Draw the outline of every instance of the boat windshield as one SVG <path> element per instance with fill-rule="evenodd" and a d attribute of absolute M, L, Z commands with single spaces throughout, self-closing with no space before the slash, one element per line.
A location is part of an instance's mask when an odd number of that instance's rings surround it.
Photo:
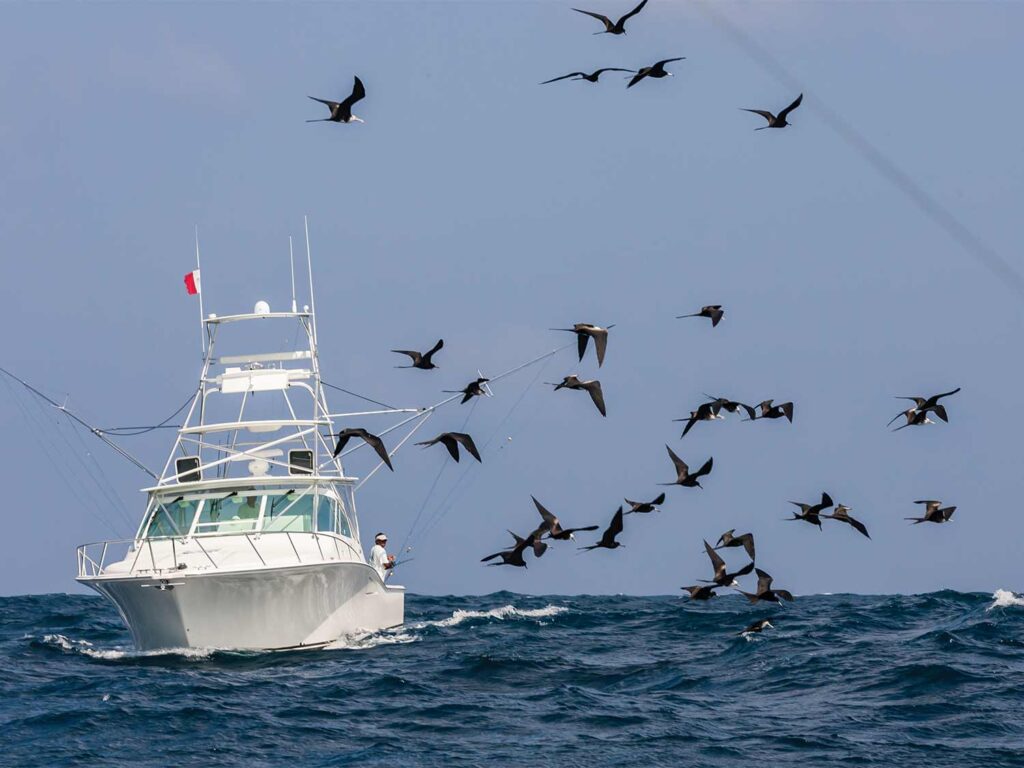
<path fill-rule="evenodd" d="M 313 486 L 302 490 L 292 489 L 257 490 L 253 488 L 244 488 L 226 492 L 198 494 L 189 497 L 179 496 L 172 499 L 159 498 L 154 501 L 145 535 L 149 537 L 159 537 L 251 532 L 330 532 L 352 537 L 353 528 L 343 503 L 325 492 L 315 493 Z"/>

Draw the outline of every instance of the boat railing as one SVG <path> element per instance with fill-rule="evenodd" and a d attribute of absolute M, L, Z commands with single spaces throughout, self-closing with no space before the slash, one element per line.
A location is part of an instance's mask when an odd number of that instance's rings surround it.
<path fill-rule="evenodd" d="M 359 549 L 348 539 L 330 533 L 282 531 L 278 532 L 258 532 L 246 531 L 219 534 L 215 536 L 167 537 L 101 541 L 82 545 L 77 548 L 78 578 L 150 576 L 193 571 L 207 572 L 232 569 L 241 566 L 236 556 L 225 563 L 221 552 L 209 546 L 213 540 L 219 543 L 239 541 L 244 538 L 261 566 L 268 567 L 295 564 L 311 564 L 325 562 L 365 562 Z M 233 546 L 230 554 L 237 555 L 239 550 Z"/>

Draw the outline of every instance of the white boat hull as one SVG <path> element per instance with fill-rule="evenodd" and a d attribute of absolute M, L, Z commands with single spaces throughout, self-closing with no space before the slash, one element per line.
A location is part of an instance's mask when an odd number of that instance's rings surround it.
<path fill-rule="evenodd" d="M 78 580 L 110 599 L 117 607 L 140 650 L 179 648 L 205 648 L 270 650 L 324 646 L 342 636 L 377 631 L 403 624 L 404 617 L 404 588 L 386 586 L 371 566 L 352 562 L 327 562 L 228 572 L 169 574 L 164 578 L 102 576 Z"/>

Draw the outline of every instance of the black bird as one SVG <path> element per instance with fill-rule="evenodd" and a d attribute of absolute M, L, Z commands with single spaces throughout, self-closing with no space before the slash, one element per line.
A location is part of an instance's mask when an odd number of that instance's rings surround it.
<path fill-rule="evenodd" d="M 752 633 L 759 633 L 768 628 L 774 628 L 769 619 L 761 619 L 751 624 L 738 634 L 742 636 Z"/>
<path fill-rule="evenodd" d="M 704 392 L 704 396 L 709 398 L 714 406 L 720 410 L 724 410 L 730 413 L 736 414 L 742 408 L 748 415 L 752 421 L 756 416 L 756 412 L 754 408 L 741 402 L 735 401 L 722 397 L 714 397 Z"/>
<path fill-rule="evenodd" d="M 623 509 L 620 505 L 608 527 L 603 533 L 602 537 L 599 542 L 593 545 L 582 547 L 579 549 L 586 550 L 592 550 L 598 548 L 604 548 L 613 549 L 624 546 L 616 540 L 616 536 L 622 533 L 623 529 Z"/>
<path fill-rule="evenodd" d="M 658 79 L 673 75 L 664 69 L 665 65 L 672 62 L 683 60 L 687 57 L 678 57 L 659 61 L 652 66 L 640 68 L 634 76 L 630 80 L 626 88 L 630 88 L 645 78 L 649 77 Z"/>
<path fill-rule="evenodd" d="M 888 427 L 894 422 L 901 417 L 906 417 L 906 423 L 891 431 L 894 432 L 912 426 L 928 425 L 936 423 L 928 418 L 929 411 L 919 410 L 915 408 L 911 408 L 894 416 L 887 425 Z M 946 417 L 944 406 L 938 404 L 937 409 L 941 409 L 941 417 Z M 945 422 L 949 420 L 944 418 Z"/>
<path fill-rule="evenodd" d="M 769 123 L 755 130 L 760 130 L 766 128 L 783 128 L 790 124 L 787 121 L 787 116 L 802 103 L 803 94 L 801 93 L 792 103 L 776 115 L 764 110 L 751 109 L 741 108 L 745 111 L 751 112 L 763 116 Z"/>
<path fill-rule="evenodd" d="M 524 539 L 511 531 L 509 531 L 516 541 L 516 545 L 511 549 L 498 552 L 487 556 L 481 559 L 481 562 L 486 562 L 501 557 L 502 563 L 490 563 L 490 565 L 511 565 L 517 567 L 527 567 L 523 555 L 526 549 L 531 547 L 534 548 L 535 556 L 539 557 L 546 548 L 547 545 L 540 542 L 543 546 L 538 555 L 537 548 L 538 540 L 534 534 Z"/>
<path fill-rule="evenodd" d="M 546 84 L 555 82 L 570 78 L 577 80 L 585 80 L 592 83 L 596 83 L 602 73 L 609 71 L 627 72 L 631 73 L 635 72 L 634 70 L 610 67 L 606 67 L 598 69 L 591 73 L 575 72 L 545 81 L 539 84 Z"/>
<path fill-rule="evenodd" d="M 799 502 L 790 501 L 789 503 L 797 506 L 801 509 L 801 513 L 796 513 L 788 520 L 801 520 L 817 526 L 821 529 L 820 515 L 823 510 L 833 506 L 833 501 L 829 495 L 823 492 L 821 498 L 821 502 L 817 504 L 811 505 Z"/>
<path fill-rule="evenodd" d="M 680 587 L 683 590 L 689 592 L 690 600 L 708 600 L 718 595 L 714 591 L 716 585 L 711 584 L 705 585 L 697 585 Z"/>
<path fill-rule="evenodd" d="M 760 418 L 775 419 L 783 417 L 787 418 L 791 424 L 793 420 L 794 406 L 792 402 L 788 402 L 777 405 L 773 405 L 773 400 L 769 399 L 762 402 L 757 406 L 761 409 L 761 413 L 755 418 Z"/>
<path fill-rule="evenodd" d="M 931 396 L 927 398 L 916 396 L 897 396 L 897 399 L 907 399 L 915 402 L 915 409 L 918 411 L 933 411 L 944 421 L 948 421 L 944 406 L 939 405 L 938 401 L 942 398 L 950 396 L 959 392 L 962 388 L 958 387 L 951 391 Z"/>
<path fill-rule="evenodd" d="M 724 316 L 724 311 L 721 305 L 709 305 L 701 308 L 699 312 L 675 317 L 681 319 L 691 317 L 703 317 L 711 319 L 713 327 L 716 327 Z"/>
<path fill-rule="evenodd" d="M 847 523 L 866 537 L 871 538 L 865 525 L 848 514 L 852 508 L 840 504 L 835 506 L 833 514 L 823 514 L 820 516 L 846 523 Z"/>
<path fill-rule="evenodd" d="M 582 361 L 590 338 L 594 339 L 595 346 L 599 367 L 603 364 L 607 344 L 608 330 L 614 327 L 614 323 L 605 328 L 587 323 L 577 323 L 571 328 L 557 328 L 552 330 L 572 332 L 577 335 L 579 360 Z"/>
<path fill-rule="evenodd" d="M 443 390 L 443 392 L 456 394 L 459 393 L 465 395 L 459 403 L 464 404 L 476 396 L 481 396 L 487 394 L 484 385 L 491 380 L 482 376 L 472 382 L 462 389 L 457 391 Z"/>
<path fill-rule="evenodd" d="M 942 502 L 935 500 L 918 500 L 913 503 L 925 505 L 925 515 L 919 518 L 911 517 L 904 518 L 913 521 L 913 524 L 919 524 L 923 522 L 937 523 L 939 524 L 947 522 L 950 520 L 957 508 L 956 506 L 942 507 Z"/>
<path fill-rule="evenodd" d="M 391 461 L 382 439 L 362 428 L 347 428 L 333 436 L 338 438 L 336 446 L 332 457 L 336 458 L 342 451 L 350 439 L 354 437 L 358 437 L 373 448 L 381 459 L 388 467 L 392 471 L 394 471 Z"/>
<path fill-rule="evenodd" d="M 444 344 L 443 339 L 439 339 L 433 348 L 424 353 L 412 350 L 391 350 L 392 352 L 407 355 L 412 359 L 412 364 L 408 366 L 395 366 L 399 368 L 415 368 L 423 370 L 428 370 L 438 368 L 432 361 L 432 356 L 442 348 Z"/>
<path fill-rule="evenodd" d="M 686 487 L 703 487 L 699 481 L 700 477 L 707 475 L 711 472 L 713 465 L 713 457 L 710 457 L 697 472 L 690 474 L 688 465 L 674 453 L 670 447 L 666 445 L 666 448 L 674 465 L 677 472 L 677 480 L 672 483 L 662 483 L 659 485 L 678 485 Z"/>
<path fill-rule="evenodd" d="M 643 0 L 634 9 L 621 17 L 614 24 L 608 17 L 601 14 L 574 8 L 573 10 L 592 17 L 602 22 L 605 26 L 605 30 L 594 34 L 607 34 L 620 35 L 625 34 L 625 22 L 630 18 L 640 12 L 646 4 L 648 0 Z"/>
<path fill-rule="evenodd" d="M 594 404 L 602 416 L 606 416 L 606 409 L 600 381 L 596 380 L 581 381 L 576 375 L 569 375 L 564 378 L 562 382 L 556 384 L 548 382 L 554 386 L 556 391 L 563 388 L 574 390 L 584 390 L 588 392 Z"/>
<path fill-rule="evenodd" d="M 714 571 L 714 576 L 710 583 L 723 587 L 730 587 L 737 586 L 736 577 L 747 575 L 754 569 L 754 563 L 750 562 L 738 571 L 731 573 L 727 572 L 727 567 L 724 560 L 715 551 L 705 539 L 704 543 L 706 551 L 711 561 Z"/>
<path fill-rule="evenodd" d="M 781 603 L 781 600 L 793 601 L 794 597 L 789 591 L 777 589 L 772 589 L 773 578 L 767 573 L 760 569 L 755 569 L 758 579 L 757 589 L 756 593 L 748 593 L 740 590 L 741 594 L 745 595 L 752 604 L 761 601 Z"/>
<path fill-rule="evenodd" d="M 427 447 L 434 445 L 440 442 L 445 446 L 453 459 L 458 463 L 460 459 L 459 450 L 459 443 L 479 462 L 483 462 L 471 436 L 465 433 L 451 432 L 445 432 L 430 440 L 416 443 L 416 445 Z"/>
<path fill-rule="evenodd" d="M 715 549 L 738 547 L 742 546 L 752 561 L 755 561 L 755 546 L 753 534 L 749 532 L 738 536 L 734 535 L 735 529 L 730 529 L 721 535 L 716 545 Z"/>
<path fill-rule="evenodd" d="M 666 494 L 662 493 L 650 502 L 642 502 L 632 501 L 628 499 L 624 499 L 627 504 L 631 507 L 625 514 L 636 513 L 649 513 L 657 510 L 660 505 L 665 502 Z"/>
<path fill-rule="evenodd" d="M 312 99 L 326 105 L 331 111 L 330 117 L 316 120 L 307 120 L 307 122 L 329 121 L 343 123 L 357 122 L 364 123 L 362 119 L 352 114 L 352 106 L 366 96 L 365 89 L 361 80 L 356 76 L 351 94 L 341 102 L 336 102 L 309 96 Z"/>
<path fill-rule="evenodd" d="M 541 504 L 536 498 L 531 496 L 534 503 L 544 521 L 535 533 L 541 534 L 546 531 L 551 538 L 557 540 L 575 540 L 574 533 L 581 531 L 592 531 L 596 530 L 600 527 L 596 525 L 574 528 L 563 528 L 558 518 Z"/>
<path fill-rule="evenodd" d="M 691 411 L 688 419 L 674 419 L 673 422 L 687 421 L 680 438 L 685 437 L 692 427 L 699 421 L 708 421 L 724 419 L 720 414 L 720 407 L 714 402 L 710 402 L 701 404 L 696 411 Z"/>

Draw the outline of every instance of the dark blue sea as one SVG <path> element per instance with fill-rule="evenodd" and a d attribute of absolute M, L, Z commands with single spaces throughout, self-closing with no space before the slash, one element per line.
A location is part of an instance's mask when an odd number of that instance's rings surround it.
<path fill-rule="evenodd" d="M 529 597 L 505 592 L 482 597 L 408 597 L 405 628 L 339 642 L 329 650 L 267 653 L 207 651 L 137 654 L 115 611 L 98 597 L 62 595 L 0 598 L 0 764 L 7 766 L 434 766 L 833 766 L 1024 766 L 1024 599 L 1002 590 L 993 595 L 944 592 L 915 596 L 809 595 L 781 608 L 752 607 L 734 595 L 699 604 L 674 597 Z M 748 638 L 736 634 L 755 619 L 770 616 L 776 628 Z"/>

